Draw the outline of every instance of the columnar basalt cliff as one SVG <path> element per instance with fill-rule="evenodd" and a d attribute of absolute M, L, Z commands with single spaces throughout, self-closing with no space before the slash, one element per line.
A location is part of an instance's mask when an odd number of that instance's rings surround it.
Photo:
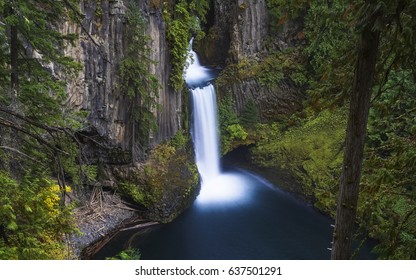
<path fill-rule="evenodd" d="M 83 131 L 85 145 L 92 147 L 86 150 L 91 161 L 112 164 L 127 164 L 141 161 L 146 158 L 148 150 L 142 147 L 134 133 L 140 123 L 135 122 L 132 116 L 134 104 L 130 98 L 120 92 L 118 71 L 120 62 L 124 58 L 127 46 L 126 24 L 127 0 L 99 1 L 83 0 L 80 9 L 83 16 L 82 28 L 77 24 L 64 24 L 63 29 L 68 32 L 74 32 L 81 35 L 77 44 L 65 50 L 83 64 L 83 71 L 68 86 L 70 106 L 88 112 L 88 128 Z M 281 26 L 278 32 L 271 32 L 266 0 L 254 0 L 250 1 L 236 0 L 231 1 L 213 0 L 208 20 L 209 30 L 207 37 L 198 46 L 202 63 L 225 67 L 225 72 L 234 66 L 249 62 L 261 63 L 271 52 L 284 50 L 300 42 L 296 39 L 301 29 L 298 25 L 288 21 Z M 149 1 L 137 1 L 141 15 L 145 21 L 151 50 L 150 59 L 156 63 L 149 65 L 149 72 L 156 76 L 160 84 L 157 101 L 160 106 L 154 111 L 158 128 L 149 135 L 148 143 L 150 148 L 173 136 L 181 127 L 183 123 L 182 116 L 183 106 L 187 106 L 180 93 L 174 92 L 169 85 L 169 53 L 165 35 L 165 25 L 162 15 L 162 5 Z M 281 115 L 291 114 L 302 106 L 302 90 L 293 84 L 292 80 L 285 76 L 272 86 L 263 84 L 255 74 L 242 77 L 229 70 L 227 83 L 219 84 L 219 96 L 231 93 L 235 101 L 236 111 L 242 113 L 248 101 L 254 101 L 260 112 L 263 120 L 275 120 Z M 270 46 L 267 41 L 277 42 Z"/>
<path fill-rule="evenodd" d="M 136 203 L 146 208 L 148 217 L 156 220 L 167 221 L 175 217 L 188 206 L 194 198 L 198 183 L 197 172 L 194 166 L 192 155 L 184 145 L 166 148 L 171 157 L 163 162 L 169 167 L 170 161 L 175 162 L 175 168 L 162 170 L 167 178 L 176 178 L 174 183 L 161 180 L 165 177 L 147 171 L 151 169 L 147 167 L 144 173 L 144 167 L 160 160 L 153 150 L 163 142 L 172 138 L 182 127 L 182 106 L 188 106 L 183 103 L 183 93 L 175 92 L 169 85 L 170 66 L 168 45 L 165 36 L 165 25 L 162 15 L 162 5 L 155 5 L 155 1 L 134 1 L 136 17 L 141 17 L 150 52 L 143 52 L 149 56 L 147 65 L 148 69 L 144 75 L 153 75 L 160 85 L 156 91 L 142 92 L 132 91 L 138 94 L 153 94 L 157 105 L 151 112 L 155 117 L 155 128 L 142 136 L 137 132 L 145 123 L 135 115 L 141 104 L 141 96 L 132 96 L 123 91 L 120 70 L 122 62 L 128 55 L 132 26 L 129 25 L 129 16 L 131 1 L 123 0 L 102 1 L 82 0 L 80 6 L 82 22 L 63 23 L 61 28 L 64 33 L 76 33 L 80 36 L 75 44 L 67 47 L 65 52 L 76 59 L 82 65 L 82 69 L 75 78 L 71 78 L 68 84 L 68 106 L 87 114 L 86 126 L 76 134 L 82 146 L 82 164 L 96 165 L 98 172 L 97 181 L 93 185 L 115 188 L 123 195 L 133 200 L 139 196 L 144 199 L 136 199 Z M 163 198 L 178 196 L 167 203 Z M 139 84 L 148 82 L 139 80 Z M 148 124 L 145 129 L 151 129 Z M 174 161 L 180 157 L 180 162 Z"/>
<path fill-rule="evenodd" d="M 231 93 L 235 102 L 236 112 L 241 113 L 249 101 L 253 101 L 258 108 L 263 120 L 276 120 L 279 116 L 290 114 L 301 108 L 303 97 L 302 90 L 293 83 L 289 78 L 285 77 L 270 87 L 260 82 L 255 72 L 240 78 L 239 70 L 235 71 L 241 64 L 261 63 L 273 52 L 279 52 L 302 42 L 303 38 L 298 36 L 301 31 L 301 23 L 288 21 L 280 26 L 278 32 L 270 31 L 270 22 L 266 0 L 254 0 L 250 1 L 238 0 L 229 1 L 213 0 L 214 16 L 207 38 L 200 43 L 199 49 L 204 63 L 224 67 L 227 74 L 227 79 L 225 83 L 219 85 L 219 92 L 221 96 Z M 270 46 L 270 41 L 277 42 Z"/>
<path fill-rule="evenodd" d="M 142 160 L 145 156 L 146 151 L 137 146 L 138 139 L 134 137 L 134 128 L 132 112 L 135 105 L 130 98 L 120 92 L 119 69 L 120 61 L 124 58 L 127 46 L 126 24 L 127 1 L 120 0 L 106 1 L 97 1 L 83 0 L 80 9 L 84 17 L 81 28 L 79 24 L 67 23 L 63 24 L 63 31 L 79 33 L 81 37 L 75 46 L 69 47 L 66 51 L 80 62 L 84 68 L 77 78 L 72 80 L 68 85 L 69 99 L 69 105 L 77 109 L 88 112 L 88 121 L 89 127 L 82 133 L 86 136 L 85 141 L 92 138 L 99 141 L 100 145 L 94 145 L 94 142 L 89 142 L 95 147 L 88 150 L 90 159 L 107 163 L 125 164 Z M 182 103 L 181 94 L 173 91 L 168 85 L 169 69 L 169 61 L 167 45 L 165 38 L 165 27 L 162 17 L 162 11 L 156 7 L 151 7 L 148 1 L 136 1 L 145 22 L 151 50 L 150 59 L 156 63 L 149 65 L 149 72 L 157 77 L 160 84 L 157 101 L 159 108 L 154 110 L 157 124 L 157 129 L 150 134 L 148 141 L 150 147 L 172 137 L 181 127 L 181 119 Z M 131 157 L 136 148 L 136 153 Z"/>
<path fill-rule="evenodd" d="M 134 1 L 145 24 L 144 31 L 149 38 L 150 55 L 149 72 L 155 76 L 160 84 L 156 100 L 159 105 L 152 112 L 156 118 L 157 128 L 143 139 L 138 139 L 137 131 L 143 123 L 134 116 L 134 110 L 140 101 L 122 92 L 120 77 L 120 64 L 127 55 L 129 46 L 128 29 L 129 0 L 96 1 L 82 0 L 80 6 L 83 22 L 65 23 L 61 26 L 64 32 L 80 34 L 80 39 L 73 45 L 64 50 L 79 61 L 83 68 L 77 77 L 71 79 L 68 85 L 68 105 L 87 114 L 87 126 L 77 134 L 83 146 L 84 163 L 97 165 L 99 173 L 98 184 L 115 186 L 123 179 L 125 185 L 138 185 L 139 191 L 146 192 L 146 186 L 139 186 L 139 182 L 131 182 L 131 178 L 121 178 L 119 174 L 136 174 L 135 170 L 144 164 L 151 154 L 155 146 L 172 137 L 182 128 L 184 106 L 188 106 L 183 94 L 174 91 L 169 85 L 170 64 L 165 25 L 163 18 L 163 6 L 160 1 Z M 301 90 L 292 83 L 291 79 L 285 76 L 272 87 L 261 82 L 256 74 L 240 77 L 238 71 L 234 73 L 235 67 L 245 63 L 261 64 L 271 53 L 281 51 L 295 44 L 293 40 L 298 32 L 298 26 L 289 22 L 282 27 L 277 34 L 271 34 L 269 24 L 266 0 L 243 1 L 239 0 L 228 1 L 212 0 L 207 23 L 209 31 L 205 39 L 197 43 L 203 64 L 209 64 L 223 67 L 228 79 L 225 83 L 218 82 L 220 97 L 231 93 L 238 113 L 242 112 L 248 102 L 253 101 L 258 108 L 263 120 L 276 120 L 279 116 L 292 113 L 301 107 L 302 97 Z M 269 41 L 277 42 L 273 46 L 267 45 L 269 36 L 278 36 Z"/>

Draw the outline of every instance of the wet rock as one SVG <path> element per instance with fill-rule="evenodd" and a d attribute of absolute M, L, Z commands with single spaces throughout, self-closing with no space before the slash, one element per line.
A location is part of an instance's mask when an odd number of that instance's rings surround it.
<path fill-rule="evenodd" d="M 214 14 L 209 27 L 208 36 L 198 44 L 198 52 L 202 62 L 211 66 L 225 68 L 247 61 L 260 63 L 268 55 L 302 43 L 302 22 L 294 20 L 288 20 L 277 30 L 270 29 L 267 1 L 263 0 L 255 0 L 251 1 L 237 0 L 228 1 L 220 0 L 213 0 Z M 263 121 L 276 121 L 283 115 L 289 115 L 301 109 L 304 98 L 303 89 L 297 86 L 288 78 L 283 79 L 273 87 L 269 87 L 260 83 L 257 77 L 242 80 L 235 77 L 235 80 L 219 86 L 218 93 L 220 97 L 230 94 L 234 100 L 236 113 L 241 114 L 249 101 L 255 103 Z M 270 38 L 278 44 L 270 46 Z"/>

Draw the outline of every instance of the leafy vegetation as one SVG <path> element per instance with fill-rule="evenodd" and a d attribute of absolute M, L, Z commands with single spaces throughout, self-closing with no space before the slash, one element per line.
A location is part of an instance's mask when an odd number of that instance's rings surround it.
<path fill-rule="evenodd" d="M 35 174 L 28 174 L 19 182 L 11 178 L 4 172 L 0 170 L 0 259 L 66 259 L 72 257 L 70 252 L 62 241 L 64 234 L 74 232 L 74 227 L 71 214 L 71 207 L 66 206 L 62 206 L 62 195 L 60 186 L 53 182 L 47 180 L 45 175 Z M 67 185 L 64 192 L 71 192 L 71 188 Z"/>
<path fill-rule="evenodd" d="M 170 78 L 171 86 L 177 91 L 181 91 L 184 84 L 183 73 L 186 66 L 187 54 L 189 43 L 191 36 L 196 37 L 196 41 L 205 35 L 201 28 L 201 22 L 205 22 L 205 16 L 209 7 L 209 0 L 204 0 L 200 1 L 194 0 L 172 0 L 165 3 L 163 14 L 167 29 L 166 34 L 170 47 L 170 63 L 172 68 Z"/>
<path fill-rule="evenodd" d="M 235 148 L 241 145 L 247 145 L 252 142 L 251 138 L 248 138 L 249 134 L 245 128 L 240 124 L 240 120 L 234 111 L 233 106 L 233 102 L 231 98 L 227 96 L 220 102 L 218 106 L 218 110 L 220 129 L 220 138 L 221 154 L 225 154 L 231 151 Z M 250 114 L 256 114 L 256 112 L 247 112 L 247 124 L 255 118 L 256 116 Z"/>
<path fill-rule="evenodd" d="M 168 222 L 178 215 L 180 210 L 184 207 L 186 203 L 190 203 L 195 195 L 195 186 L 197 186 L 199 181 L 199 175 L 192 156 L 188 153 L 189 147 L 190 139 L 185 138 L 182 132 L 178 132 L 171 142 L 162 143 L 152 150 L 149 160 L 140 168 L 134 170 L 127 180 L 122 178 L 119 187 L 120 191 L 127 197 L 131 199 L 138 204 L 147 208 L 151 218 L 162 222 Z"/>
<path fill-rule="evenodd" d="M 157 129 L 157 125 L 156 118 L 153 111 L 160 106 L 157 102 L 159 95 L 160 84 L 156 76 L 150 73 L 150 66 L 156 62 L 150 60 L 150 56 L 151 50 L 149 46 L 150 38 L 146 33 L 146 25 L 137 5 L 134 1 L 130 0 L 126 16 L 128 25 L 127 28 L 127 37 L 129 41 L 127 51 L 124 58 L 120 63 L 120 86 L 121 92 L 125 94 L 132 100 L 133 104 L 138 104 L 132 108 L 132 115 L 137 124 L 136 132 L 141 146 L 146 147 L 148 143 L 149 134 L 153 131 Z"/>
<path fill-rule="evenodd" d="M 363 170 L 356 223 L 360 225 L 360 229 L 379 241 L 375 250 L 380 258 L 399 259 L 414 259 L 416 242 L 415 177 L 415 113 L 415 66 L 414 45 L 416 7 L 414 1 L 393 2 L 379 1 L 370 7 L 361 1 L 348 1 L 340 0 L 328 2 L 316 1 L 302 1 L 268 0 L 268 4 L 273 28 L 277 30 L 288 20 L 303 18 L 307 43 L 302 49 L 303 55 L 307 60 L 292 61 L 303 65 L 290 67 L 297 69 L 307 69 L 306 91 L 309 96 L 303 113 L 278 123 L 257 125 L 254 133 L 259 137 L 252 152 L 255 162 L 262 166 L 279 166 L 288 168 L 294 172 L 302 183 L 306 194 L 312 196 L 315 202 L 315 206 L 333 216 L 341 173 L 346 122 L 345 104 L 350 96 L 357 52 L 358 33 L 363 27 L 364 22 L 359 22 L 358 18 L 371 8 L 382 10 L 385 17 L 375 24 L 380 33 L 380 53 L 376 67 L 376 77 L 369 120 Z M 253 73 L 259 80 L 262 75 Z"/>
<path fill-rule="evenodd" d="M 343 139 L 345 138 L 346 116 L 345 110 L 340 109 L 336 111 L 326 110 L 307 120 L 303 120 L 299 125 L 291 127 L 287 129 L 276 124 L 266 125 L 259 125 L 256 133 L 260 135 L 260 140 L 256 142 L 256 147 L 252 150 L 254 162 L 260 166 L 269 167 L 278 166 L 292 170 L 299 179 L 303 186 L 305 194 L 315 198 L 316 200 L 315 206 L 320 209 L 334 216 L 335 206 L 335 195 L 337 191 L 343 157 Z"/>
<path fill-rule="evenodd" d="M 108 260 L 139 260 L 141 259 L 141 255 L 139 250 L 137 249 L 129 249 L 119 252 L 116 256 L 109 258 L 106 259 Z"/>

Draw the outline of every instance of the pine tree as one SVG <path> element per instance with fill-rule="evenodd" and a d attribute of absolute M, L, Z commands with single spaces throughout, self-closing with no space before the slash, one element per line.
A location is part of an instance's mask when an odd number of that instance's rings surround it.
<path fill-rule="evenodd" d="M 73 166 L 78 150 L 74 142 L 71 121 L 63 117 L 63 108 L 66 98 L 64 77 L 78 70 L 79 65 L 63 54 L 63 49 L 76 38 L 73 34 L 60 34 L 58 26 L 65 20 L 70 20 L 70 16 L 75 16 L 75 0 L 56 1 L 52 0 L 0 0 L 0 61 L 2 65 L 0 72 L 0 198 L 0 258 L 23 259 L 63 258 L 62 234 L 72 231 L 69 208 L 65 207 L 63 197 L 68 190 L 66 180 L 69 173 L 64 170 L 64 161 Z"/>
<path fill-rule="evenodd" d="M 381 16 L 381 10 L 376 10 L 368 9 L 369 21 L 363 29 L 361 33 L 361 37 L 358 49 L 358 57 L 356 66 L 350 105 L 350 110 L 349 114 L 342 176 L 337 207 L 337 212 L 334 232 L 333 236 L 332 259 L 350 259 L 352 254 L 352 243 L 358 198 L 362 164 L 363 160 L 364 148 L 372 88 L 374 81 L 380 34 L 379 30 L 374 31 L 374 24 Z"/>
<path fill-rule="evenodd" d="M 356 223 L 356 215 L 359 193 L 360 181 L 364 156 L 364 148 L 366 140 L 368 117 L 370 108 L 374 82 L 378 79 L 379 92 L 374 98 L 378 97 L 391 72 L 394 63 L 400 63 L 395 65 L 416 70 L 407 61 L 415 61 L 414 53 L 415 45 L 412 38 L 414 33 L 414 20 L 408 21 L 409 17 L 414 19 L 416 10 L 415 1 L 398 0 L 393 2 L 375 1 L 365 1 L 361 8 L 362 14 L 358 21 L 358 28 L 360 32 L 360 40 L 358 44 L 357 58 L 351 95 L 343 167 L 339 192 L 331 259 L 350 259 L 352 255 L 352 241 Z M 385 43 L 383 36 L 387 37 L 393 33 L 393 40 L 382 46 L 381 42 Z M 378 58 L 380 50 L 383 60 Z M 407 56 L 403 59 L 404 52 Z M 403 39 L 400 43 L 398 38 Z M 409 215 L 413 214 L 412 210 Z"/>

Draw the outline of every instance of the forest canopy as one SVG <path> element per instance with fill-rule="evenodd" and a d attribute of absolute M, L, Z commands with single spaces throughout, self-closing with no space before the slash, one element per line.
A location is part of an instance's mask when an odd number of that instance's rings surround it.
<path fill-rule="evenodd" d="M 287 20 L 303 19 L 306 42 L 302 55 L 306 58 L 307 64 L 301 66 L 306 68 L 308 80 L 306 90 L 308 96 L 303 113 L 289 119 L 291 126 L 284 122 L 276 126 L 259 127 L 261 131 L 267 129 L 253 151 L 254 160 L 262 166 L 278 165 L 291 168 L 303 183 L 306 192 L 313 195 L 316 200 L 315 206 L 335 217 L 336 198 L 342 169 L 342 150 L 344 146 L 344 138 L 342 134 L 346 125 L 342 112 L 348 107 L 353 85 L 354 69 L 359 51 L 359 36 L 372 15 L 380 13 L 371 30 L 380 34 L 377 59 L 375 66 L 374 84 L 372 88 L 361 184 L 356 222 L 361 230 L 379 242 L 375 249 L 380 258 L 397 259 L 415 259 L 416 245 L 416 176 L 416 140 L 415 136 L 416 120 L 416 1 L 299 1 L 269 0 L 271 28 L 280 29 Z M 267 133 L 271 128 L 274 133 Z"/>

